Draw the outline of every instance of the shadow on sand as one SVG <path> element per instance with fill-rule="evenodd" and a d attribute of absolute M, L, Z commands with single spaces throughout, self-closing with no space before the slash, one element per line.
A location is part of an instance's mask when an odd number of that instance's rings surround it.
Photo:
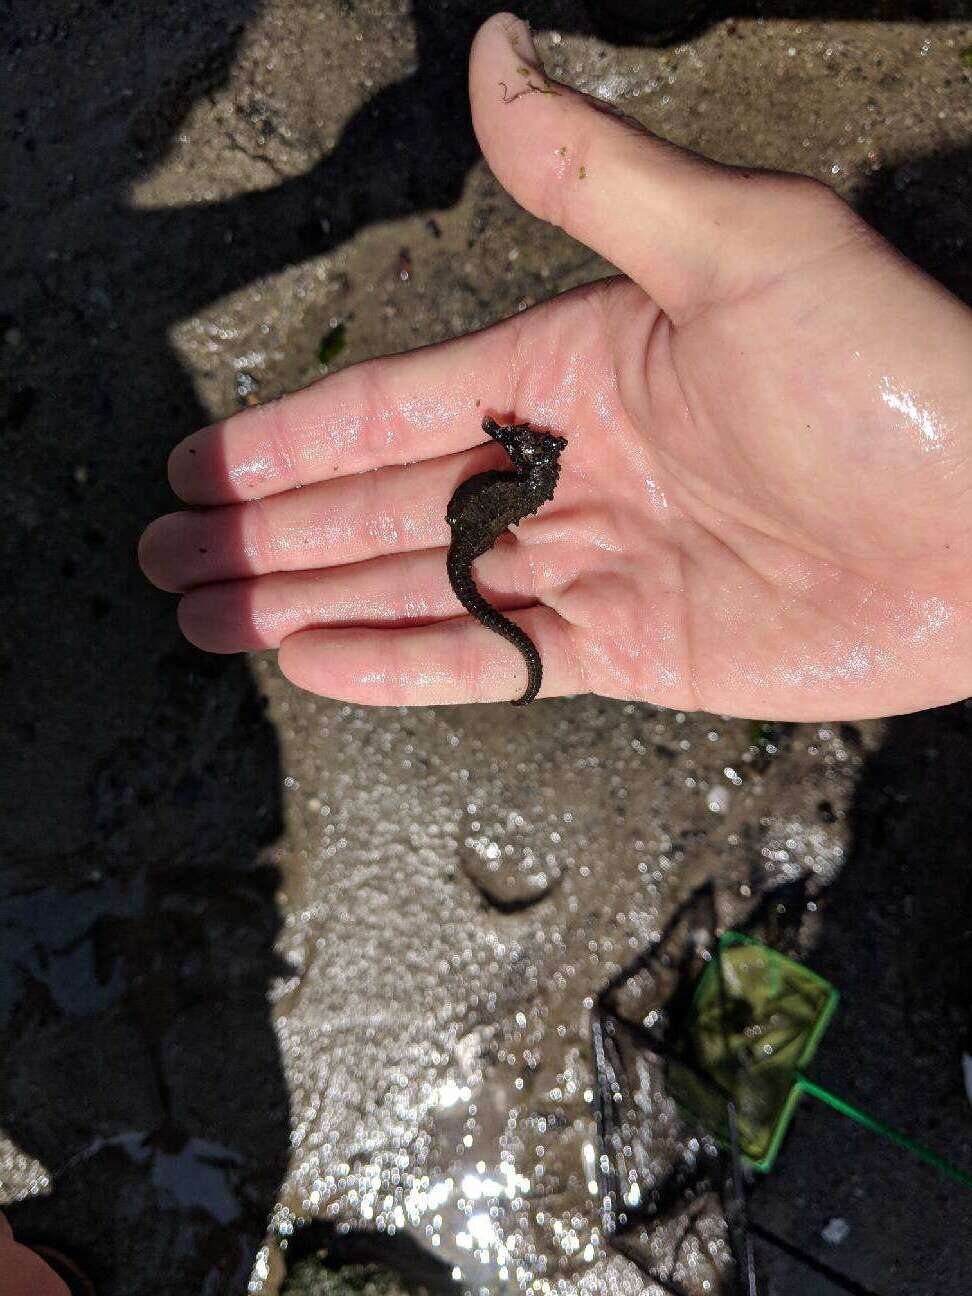
<path fill-rule="evenodd" d="M 49 1169 L 51 1183 L 9 1212 L 21 1235 L 53 1241 L 86 1260 L 103 1296 L 155 1296 L 157 1292 L 241 1293 L 288 1157 L 288 1098 L 265 995 L 278 967 L 274 871 L 259 865 L 259 849 L 279 833 L 278 750 L 246 661 L 207 659 L 180 643 L 169 600 L 148 590 L 133 563 L 137 536 L 148 519 L 171 504 L 160 471 L 171 444 L 206 419 L 167 340 L 171 325 L 246 283 L 344 242 L 368 224 L 456 202 L 476 152 L 465 111 L 465 57 L 473 29 L 496 4 L 415 2 L 419 70 L 368 100 L 312 174 L 222 203 L 161 211 L 134 210 L 129 186 L 158 163 L 191 105 L 225 78 L 245 24 L 259 12 L 258 0 L 107 6 L 84 0 L 66 18 L 61 0 L 35 0 L 4 27 L 4 330 L 0 400 L 8 474 L 0 496 L 3 512 L 1 672 L 5 728 L 0 837 L 5 862 L 0 892 L 0 1120 L 18 1147 Z M 957 807 L 972 754 L 964 711 L 898 721 L 861 789 L 857 847 L 842 885 L 848 918 L 831 923 L 823 970 L 845 984 L 847 947 L 860 951 L 859 894 L 878 907 L 904 874 L 914 880 L 907 929 L 919 938 L 896 956 L 914 1003 L 949 1003 L 963 958 L 968 979 L 967 884 L 953 865 L 968 845 L 968 827 Z M 872 183 L 866 208 L 906 251 L 931 255 L 930 269 L 948 279 L 968 244 L 967 158 L 920 159 Z M 589 11 L 568 2 L 526 6 L 538 27 L 592 31 Z M 827 6 L 827 16 L 950 17 L 957 6 L 847 6 Z M 949 951 L 947 976 L 921 949 Z M 794 14 L 793 5 L 766 3 L 759 12 Z"/>

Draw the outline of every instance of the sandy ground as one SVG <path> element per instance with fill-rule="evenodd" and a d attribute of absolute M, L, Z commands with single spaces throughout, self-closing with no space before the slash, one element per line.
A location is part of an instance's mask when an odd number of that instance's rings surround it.
<path fill-rule="evenodd" d="M 474 329 L 610 270 L 583 248 L 518 211 L 479 162 L 464 110 L 465 49 L 489 3 L 437 0 L 177 0 L 165 6 L 36 0 L 2 24 L 2 171 L 5 177 L 0 408 L 9 470 L 3 483 L 3 763 L 0 934 L 0 1197 L 23 1236 L 52 1239 L 86 1259 L 103 1296 L 276 1291 L 288 1253 L 375 1257 L 445 1289 L 574 1294 L 727 1290 L 724 1232 L 715 1196 L 676 1248 L 672 1226 L 655 1240 L 667 1288 L 605 1246 L 595 1193 L 589 1017 L 600 992 L 664 936 L 704 942 L 716 926 L 740 922 L 807 956 L 845 995 L 817 1063 L 818 1078 L 971 1166 L 972 1116 L 958 1072 L 972 979 L 969 787 L 972 711 L 967 705 L 881 724 L 766 727 L 585 697 L 512 709 L 366 710 L 298 695 L 266 657 L 208 660 L 179 642 L 171 600 L 146 588 L 132 557 L 140 528 L 169 502 L 162 469 L 170 445 L 205 420 L 320 377 L 320 338 L 343 322 L 348 346 L 334 367 Z M 725 160 L 804 171 L 831 182 L 907 253 L 972 300 L 972 29 L 962 5 L 751 4 L 661 50 L 607 39 L 580 3 L 528 4 L 550 72 L 617 103 L 668 137 Z M 972 1270 L 968 1196 L 829 1112 L 806 1105 L 772 1176 L 752 1187 L 752 1220 L 794 1252 L 758 1243 L 762 1292 L 781 1295 L 958 1293 Z M 661 996 L 664 979 L 650 960 L 637 993 Z M 848 1225 L 842 1242 L 823 1236 L 833 1219 Z"/>

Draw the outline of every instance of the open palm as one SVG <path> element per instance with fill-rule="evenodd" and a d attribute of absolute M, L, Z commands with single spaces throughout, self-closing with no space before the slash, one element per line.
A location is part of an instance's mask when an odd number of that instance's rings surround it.
<path fill-rule="evenodd" d="M 542 77 L 521 24 L 503 14 L 486 24 L 473 51 L 471 90 L 477 133 L 499 179 L 525 206 L 601 251 L 629 275 L 579 289 L 481 333 L 408 355 L 372 361 L 196 434 L 172 452 L 173 488 L 195 508 L 157 520 L 142 539 L 142 566 L 162 588 L 185 591 L 179 618 L 189 639 L 221 653 L 278 645 L 281 668 L 295 683 L 325 695 L 372 703 L 427 703 L 514 698 L 525 672 L 517 651 L 462 614 L 445 574 L 446 504 L 457 484 L 486 467 L 504 466 L 503 451 L 483 443 L 482 416 L 530 422 L 569 439 L 556 498 L 476 564 L 477 581 L 533 638 L 544 661 L 544 695 L 586 691 L 747 716 L 798 719 L 892 714 L 965 696 L 972 673 L 972 320 L 963 306 L 900 259 L 827 191 L 801 178 L 733 172 L 674 149 Z"/>

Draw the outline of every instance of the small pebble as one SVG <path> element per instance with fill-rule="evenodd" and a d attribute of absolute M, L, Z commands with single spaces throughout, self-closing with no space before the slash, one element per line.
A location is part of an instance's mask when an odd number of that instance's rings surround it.
<path fill-rule="evenodd" d="M 715 785 L 706 793 L 706 801 L 708 809 L 713 813 L 724 813 L 728 810 L 730 803 L 730 792 L 724 785 Z"/>
<path fill-rule="evenodd" d="M 822 1231 L 821 1238 L 830 1245 L 836 1246 L 843 1243 L 849 1235 L 851 1230 L 848 1222 L 844 1218 L 835 1217 L 830 1219 Z"/>

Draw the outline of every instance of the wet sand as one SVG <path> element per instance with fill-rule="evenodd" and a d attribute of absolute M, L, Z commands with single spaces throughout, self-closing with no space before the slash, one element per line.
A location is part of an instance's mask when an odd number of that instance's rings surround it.
<path fill-rule="evenodd" d="M 759 913 L 759 930 L 805 956 L 845 994 L 818 1062 L 820 1078 L 970 1166 L 972 1119 L 958 1068 L 972 974 L 967 787 L 972 761 L 972 711 L 963 706 L 891 722 L 766 727 L 590 698 L 497 708 L 363 709 L 301 696 L 279 677 L 271 654 L 217 662 L 179 644 L 171 600 L 146 589 L 132 562 L 138 529 L 170 503 L 160 474 L 168 448 L 194 425 L 320 377 L 320 338 L 344 322 L 348 346 L 332 367 L 465 333 L 611 270 L 603 261 L 516 208 L 478 160 L 464 120 L 464 49 L 487 5 L 353 0 L 175 5 L 164 20 L 136 4 L 109 18 L 85 7 L 68 23 L 52 0 L 17 18 L 6 43 L 4 170 L 11 174 L 0 390 L 12 473 L 4 487 L 5 706 L 14 739 L 4 761 L 0 968 L 0 1199 L 23 1234 L 52 1237 L 86 1257 L 104 1294 L 273 1292 L 303 1226 L 403 1235 L 432 1257 L 432 1279 L 509 1293 L 657 1292 L 636 1265 L 605 1248 L 592 1173 L 590 1012 L 599 994 L 692 904 L 691 941 Z M 549 72 L 612 101 L 671 139 L 727 161 L 805 171 L 831 183 L 904 250 L 967 299 L 972 298 L 972 72 L 961 59 L 972 32 L 960 8 L 929 10 L 924 21 L 881 20 L 888 10 L 819 19 L 769 4 L 660 51 L 604 40 L 579 4 L 529 5 Z M 806 1107 L 773 1174 L 752 1191 L 754 1221 L 881 1296 L 959 1290 L 972 1260 L 962 1192 L 826 1112 Z M 680 1243 L 660 1233 L 655 1261 L 685 1294 L 729 1289 L 720 1205 L 714 1197 Z M 765 1290 L 803 1296 L 840 1290 L 820 1272 L 761 1245 Z M 833 1218 L 851 1226 L 840 1244 L 822 1237 Z"/>

